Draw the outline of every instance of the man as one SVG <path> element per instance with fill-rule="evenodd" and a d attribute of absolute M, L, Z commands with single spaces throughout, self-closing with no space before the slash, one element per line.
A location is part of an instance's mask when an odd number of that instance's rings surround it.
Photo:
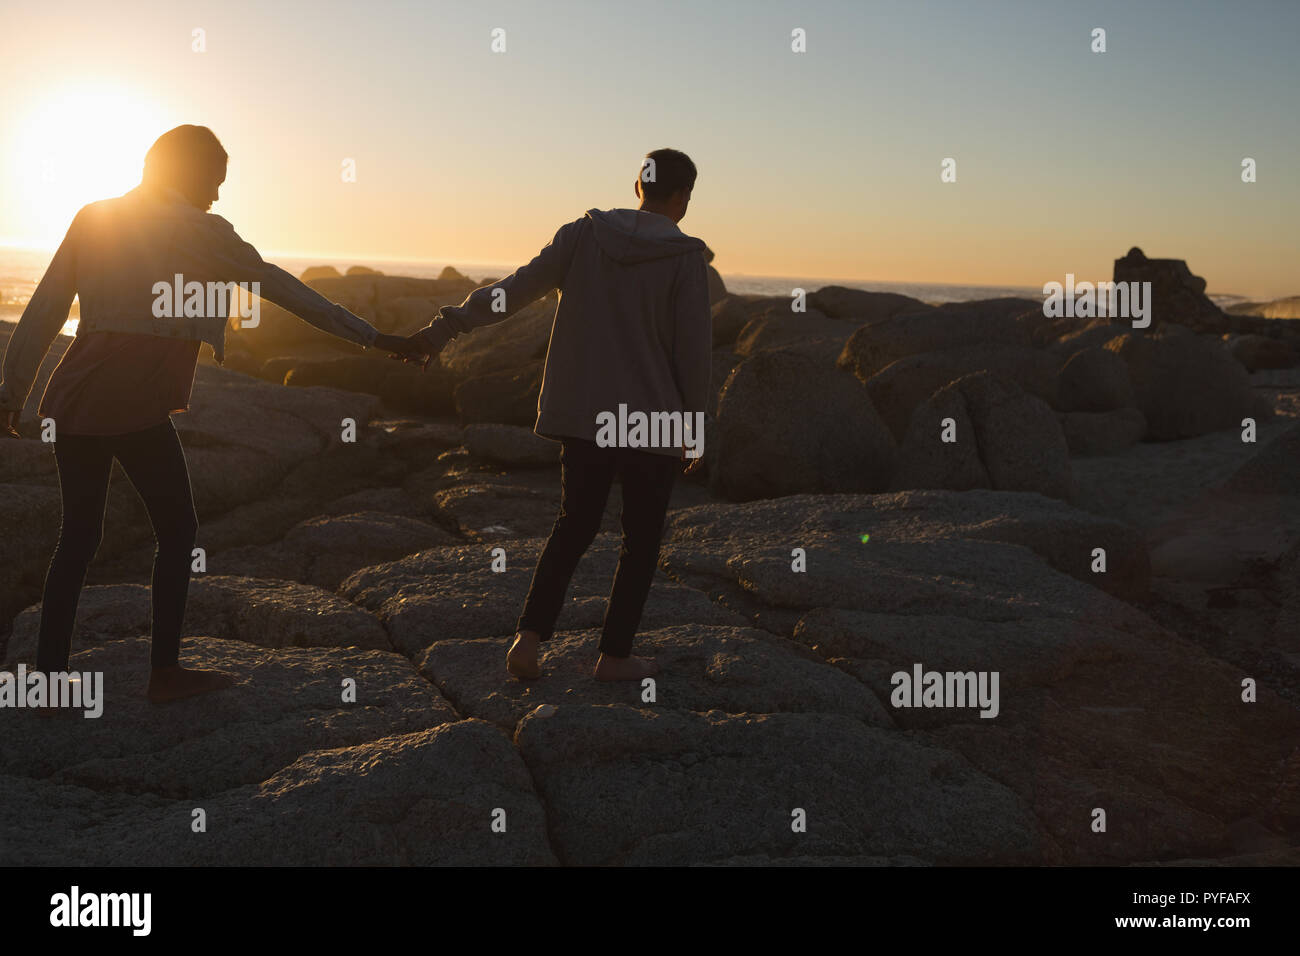
<path fill-rule="evenodd" d="M 533 260 L 502 281 L 473 291 L 460 307 L 444 307 L 432 324 L 411 338 L 420 349 L 434 356 L 456 335 L 502 320 L 556 288 L 561 292 L 548 346 L 535 432 L 562 443 L 562 498 L 560 511 L 538 563 L 507 659 L 508 671 L 522 680 L 539 677 L 538 646 L 552 636 L 574 569 L 598 531 L 612 482 L 619 478 L 622 488 L 622 549 L 603 624 L 595 675 L 599 680 L 638 680 L 658 672 L 653 659 L 631 657 L 632 643 L 657 564 L 665 513 L 688 440 L 674 446 L 624 447 L 606 445 L 600 424 L 625 406 L 627 415 L 677 415 L 688 423 L 702 419 L 708 398 L 712 339 L 704 243 L 681 232 L 677 226 L 687 211 L 698 172 L 689 157 L 675 149 L 660 149 L 647 154 L 635 185 L 639 209 L 589 210 L 583 217 L 565 225 Z"/>

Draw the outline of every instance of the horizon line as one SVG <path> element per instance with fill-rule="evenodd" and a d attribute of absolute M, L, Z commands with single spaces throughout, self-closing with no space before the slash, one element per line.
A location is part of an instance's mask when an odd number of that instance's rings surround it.
<path fill-rule="evenodd" d="M 333 265 L 347 261 L 354 265 L 373 263 L 404 265 L 455 266 L 484 266 L 516 269 L 525 263 L 511 263 L 499 260 L 482 260 L 425 257 L 409 258 L 401 257 L 326 253 L 271 249 L 262 253 L 264 259 L 270 263 L 276 259 L 319 260 L 321 265 Z M 829 284 L 844 283 L 972 288 L 1038 290 L 1039 286 L 1010 282 L 982 282 L 928 281 L 908 279 L 885 279 L 873 277 L 823 276 L 765 273 L 726 272 L 718 271 L 724 279 L 729 276 L 741 279 L 793 279 L 814 280 Z M 33 243 L 0 238 L 0 248 L 16 249 L 29 252 L 54 252 L 59 244 Z M 1207 282 L 1206 295 L 1230 296 L 1252 301 L 1270 301 L 1234 292 L 1211 292 Z"/>

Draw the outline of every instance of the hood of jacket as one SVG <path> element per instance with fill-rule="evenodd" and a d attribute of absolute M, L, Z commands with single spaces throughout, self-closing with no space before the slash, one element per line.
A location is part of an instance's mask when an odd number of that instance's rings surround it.
<path fill-rule="evenodd" d="M 702 240 L 684 234 L 670 218 L 659 214 L 633 209 L 620 208 L 608 210 L 590 209 L 586 214 L 592 223 L 594 237 L 606 254 L 619 263 L 634 263 L 681 255 L 695 251 L 703 253 L 707 247 Z"/>

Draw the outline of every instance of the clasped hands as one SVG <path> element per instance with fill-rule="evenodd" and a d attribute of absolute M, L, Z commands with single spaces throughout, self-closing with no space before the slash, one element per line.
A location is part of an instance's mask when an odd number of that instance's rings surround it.
<path fill-rule="evenodd" d="M 427 330 L 422 330 L 406 337 L 381 333 L 377 335 L 372 346 L 392 353 L 389 357 L 406 363 L 419 365 L 422 370 L 426 369 L 430 361 L 440 353 L 442 346 L 433 344 L 425 334 Z"/>

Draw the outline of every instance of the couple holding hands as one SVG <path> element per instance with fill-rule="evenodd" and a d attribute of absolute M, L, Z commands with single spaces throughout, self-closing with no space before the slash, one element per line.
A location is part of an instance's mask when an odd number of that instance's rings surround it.
<path fill-rule="evenodd" d="M 327 333 L 424 367 L 456 336 L 506 318 L 556 288 L 561 292 L 548 346 L 535 432 L 561 443 L 561 508 L 536 567 L 505 663 L 519 680 L 540 677 L 539 645 L 552 637 L 574 569 L 598 532 L 612 482 L 621 482 L 623 543 L 603 625 L 594 675 L 599 680 L 638 680 L 658 672 L 653 660 L 631 656 L 632 643 L 657 564 L 665 513 L 683 457 L 682 447 L 619 447 L 597 442 L 598 418 L 624 406 L 648 415 L 678 413 L 688 421 L 707 408 L 712 346 L 705 245 L 679 231 L 696 178 L 695 165 L 682 152 L 664 148 L 647 154 L 634 184 L 639 208 L 595 210 L 563 225 L 533 260 L 502 280 L 475 290 L 458 307 L 444 307 L 430 325 L 409 337 L 387 335 L 261 257 L 224 219 L 208 212 L 226 176 L 227 152 L 207 127 L 181 125 L 160 137 L 147 153 L 141 185 L 122 196 L 89 204 L 78 213 L 13 332 L 4 355 L 0 399 L 5 434 L 18 438 L 17 424 L 44 358 L 67 319 L 73 298 L 80 296 L 79 330 L 47 382 L 37 413 L 56 422 L 54 448 L 62 500 L 62 524 L 44 586 L 36 670 L 52 674 L 67 671 L 79 595 L 101 538 L 112 463 L 116 459 L 146 506 L 157 544 L 152 580 L 150 700 L 163 702 L 221 689 L 233 683 L 228 675 L 181 666 L 179 653 L 197 522 L 184 453 L 170 415 L 187 410 L 201 342 L 208 342 L 221 363 L 228 315 L 156 317 L 153 306 L 155 284 L 182 275 L 186 281 L 258 283 L 258 294 Z"/>

